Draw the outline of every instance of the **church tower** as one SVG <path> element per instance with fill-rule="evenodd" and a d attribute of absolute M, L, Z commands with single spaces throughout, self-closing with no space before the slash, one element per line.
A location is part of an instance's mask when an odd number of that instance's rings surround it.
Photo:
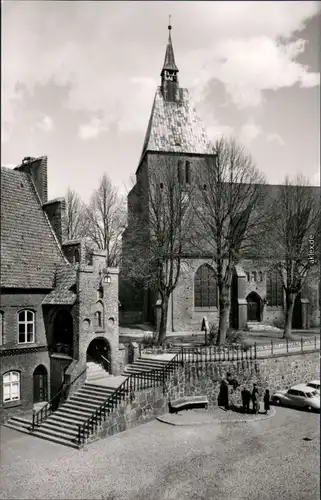
<path fill-rule="evenodd" d="M 164 64 L 161 73 L 161 90 L 165 101 L 179 101 L 179 94 L 178 69 L 175 62 L 174 52 L 171 37 L 171 31 L 172 27 L 170 24 L 168 27 L 169 33 L 165 56 Z"/>
<path fill-rule="evenodd" d="M 155 315 L 157 296 L 153 290 L 144 290 L 140 294 L 138 286 L 134 286 L 126 280 L 126 273 L 130 272 L 130 264 L 133 260 L 133 254 L 144 255 L 148 258 L 149 221 L 150 199 L 149 192 L 151 187 L 149 184 L 155 171 L 160 172 L 171 162 L 177 169 L 177 182 L 184 184 L 193 184 L 193 173 L 199 171 L 203 164 L 205 157 L 214 156 L 213 146 L 209 140 L 202 122 L 196 113 L 195 108 L 190 96 L 188 89 L 180 87 L 178 80 L 178 74 L 179 70 L 175 60 L 172 38 L 172 27 L 169 22 L 168 31 L 168 38 L 163 66 L 160 74 L 161 78 L 160 85 L 157 87 L 144 141 L 141 155 L 136 172 L 136 183 L 128 195 L 128 225 L 123 235 L 123 268 L 120 275 L 120 301 L 124 309 L 122 313 L 124 319 L 123 324 L 130 323 L 155 322 Z M 171 303 L 168 318 L 168 331 L 181 327 L 176 316 L 181 316 L 184 326 L 189 316 L 190 305 L 185 296 L 187 292 L 183 290 L 185 281 L 183 276 L 178 286 L 179 293 L 185 294 L 181 304 L 181 311 Z M 139 239 L 135 234 L 139 232 Z"/>

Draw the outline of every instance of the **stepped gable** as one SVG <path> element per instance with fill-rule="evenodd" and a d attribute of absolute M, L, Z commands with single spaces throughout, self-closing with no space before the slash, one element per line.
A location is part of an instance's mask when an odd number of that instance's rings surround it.
<path fill-rule="evenodd" d="M 155 97 L 144 143 L 141 160 L 147 151 L 160 152 L 166 152 L 200 154 L 213 154 L 213 147 L 208 138 L 205 129 L 201 120 L 197 115 L 191 98 L 187 89 L 179 89 L 181 98 L 177 101 L 169 101 L 165 100 L 160 87 L 158 87 Z"/>
<path fill-rule="evenodd" d="M 65 261 L 61 250 L 48 219 L 44 211 L 30 175 L 24 172 L 1 167 L 1 283 L 1 287 L 48 289 L 53 288 L 55 269 L 55 263 L 64 263 Z"/>

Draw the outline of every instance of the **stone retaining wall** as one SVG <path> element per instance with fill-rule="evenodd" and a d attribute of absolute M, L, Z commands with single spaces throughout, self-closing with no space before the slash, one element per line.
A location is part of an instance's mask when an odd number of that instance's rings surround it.
<path fill-rule="evenodd" d="M 297 383 L 304 382 L 314 379 L 319 378 L 320 367 L 319 362 L 319 351 L 300 354 L 290 354 L 254 360 L 230 361 L 214 362 L 201 365 L 186 363 L 184 367 L 178 368 L 168 381 L 165 388 L 159 387 L 136 392 L 132 401 L 129 396 L 107 419 L 100 427 L 97 434 L 89 440 L 93 441 L 129 429 L 152 420 L 158 416 L 168 413 L 168 400 L 174 400 L 185 395 L 208 395 L 210 406 L 216 406 L 221 379 L 229 372 L 232 378 L 236 379 L 240 385 L 235 392 L 230 386 L 230 403 L 241 405 L 240 391 L 245 385 L 251 390 L 253 383 L 257 383 L 261 397 L 265 389 L 269 388 L 271 393 L 280 389 L 285 389 Z"/>

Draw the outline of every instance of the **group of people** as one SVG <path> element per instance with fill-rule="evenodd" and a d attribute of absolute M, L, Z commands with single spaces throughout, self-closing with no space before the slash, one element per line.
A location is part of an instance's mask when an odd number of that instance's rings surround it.
<path fill-rule="evenodd" d="M 242 408 L 244 413 L 250 413 L 250 404 L 252 401 L 253 409 L 253 413 L 258 414 L 260 409 L 260 398 L 258 388 L 254 382 L 252 392 L 245 387 L 243 388 L 241 392 L 242 404 Z M 264 405 L 264 410 L 266 415 L 270 409 L 270 393 L 268 389 L 266 389 L 263 399 Z"/>
<path fill-rule="evenodd" d="M 242 409 L 244 413 L 250 413 L 250 404 L 252 401 L 252 409 L 253 413 L 258 414 L 260 409 L 260 400 L 259 391 L 257 386 L 254 382 L 252 392 L 244 386 L 241 392 L 242 404 Z M 227 374 L 226 378 L 222 379 L 218 399 L 218 405 L 224 407 L 227 411 L 229 408 L 229 385 L 232 385 L 234 390 L 236 389 L 238 385 L 236 381 L 230 379 L 230 374 Z M 266 415 L 270 409 L 270 393 L 268 389 L 266 389 L 263 399 L 264 403 L 264 410 Z"/>

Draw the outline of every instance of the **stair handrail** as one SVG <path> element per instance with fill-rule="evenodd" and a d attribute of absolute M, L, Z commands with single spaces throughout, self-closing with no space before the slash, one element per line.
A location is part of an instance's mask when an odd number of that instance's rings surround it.
<path fill-rule="evenodd" d="M 101 404 L 83 424 L 78 424 L 78 432 L 75 440 L 79 447 L 84 442 L 85 438 L 90 435 L 90 431 L 94 432 L 97 427 L 97 418 L 99 417 L 101 423 L 101 418 L 102 412 L 105 420 L 106 412 L 108 416 L 114 408 L 114 404 L 113 403 L 116 396 L 116 402 L 118 397 L 118 396 L 122 396 L 123 392 L 128 392 L 129 379 L 131 379 L 131 375 L 122 382 L 122 383 L 108 398 L 105 402 Z M 111 411 L 109 406 L 110 402 L 112 407 Z"/>
<path fill-rule="evenodd" d="M 104 420 L 106 419 L 106 414 L 109 415 L 118 405 L 117 403 L 121 402 L 125 397 L 125 395 L 133 391 L 133 385 L 132 381 L 136 379 L 140 380 L 142 374 L 130 374 L 124 381 L 109 397 L 105 402 L 101 404 L 83 424 L 78 424 L 78 432 L 75 441 L 78 446 L 84 443 L 85 439 L 91 435 L 97 429 L 98 419 L 100 424 L 102 421 L 102 415 Z M 159 368 L 153 369 L 143 374 L 147 379 L 154 380 L 153 374 L 162 373 L 162 384 L 166 379 L 166 375 L 170 372 L 171 368 L 183 362 L 182 356 L 181 352 L 176 354 L 164 368 L 160 370 Z M 113 404 L 116 399 L 116 405 Z M 181 360 L 179 361 L 180 356 Z"/>
<path fill-rule="evenodd" d="M 53 407 L 53 403 L 59 395 L 60 395 L 72 386 L 86 371 L 85 368 L 75 379 L 67 384 L 62 383 L 60 390 L 53 396 L 49 402 L 45 405 L 37 412 L 33 411 L 32 426 L 32 431 L 34 431 L 35 427 L 40 425 L 50 414 L 54 412 Z"/>
<path fill-rule="evenodd" d="M 101 358 L 109 364 L 110 364 L 110 361 L 102 355 L 101 354 Z"/>

